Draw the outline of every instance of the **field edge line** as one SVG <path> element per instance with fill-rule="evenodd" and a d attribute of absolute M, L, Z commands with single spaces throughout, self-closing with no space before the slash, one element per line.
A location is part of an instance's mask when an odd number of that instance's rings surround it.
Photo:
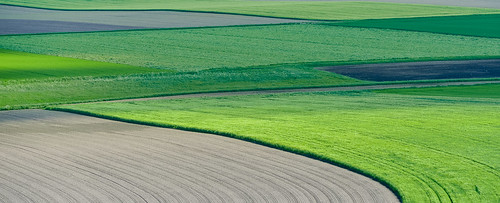
<path fill-rule="evenodd" d="M 102 114 L 94 113 L 87 111 L 77 110 L 58 107 L 47 107 L 45 110 L 66 112 L 99 118 L 134 124 L 142 125 L 165 128 L 187 131 L 191 132 L 204 133 L 227 137 L 236 139 L 284 151 L 310 158 L 330 164 L 364 176 L 378 182 L 390 190 L 398 199 L 401 203 L 403 197 L 400 191 L 388 181 L 374 174 L 366 172 L 351 166 L 345 163 L 331 159 L 322 156 L 305 150 L 301 150 L 286 146 L 264 141 L 258 139 L 226 132 L 214 130 L 209 130 L 201 128 L 189 127 L 180 126 L 180 125 L 165 124 L 154 122 L 141 121 L 133 119 L 128 119 L 114 116 L 110 116 Z"/>

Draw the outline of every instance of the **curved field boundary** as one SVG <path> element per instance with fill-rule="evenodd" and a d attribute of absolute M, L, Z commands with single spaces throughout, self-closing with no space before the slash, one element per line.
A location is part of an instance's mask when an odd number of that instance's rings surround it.
<path fill-rule="evenodd" d="M 87 103 L 95 103 L 118 102 L 148 101 L 149 100 L 176 99 L 190 98 L 207 97 L 239 96 L 244 95 L 269 94 L 287 93 L 304 92 L 348 91 L 369 90 L 395 89 L 406 88 L 438 87 L 445 86 L 473 85 L 488 84 L 495 84 L 500 83 L 500 80 L 493 80 L 489 81 L 468 81 L 446 82 L 430 82 L 414 83 L 392 84 L 368 85 L 347 86 L 335 87 L 304 88 L 294 89 L 263 90 L 241 91 L 220 92 L 202 93 L 175 95 L 152 97 L 142 98 L 124 99 L 104 101 L 90 102 L 84 102 Z M 66 104 L 69 105 L 77 105 L 83 103 L 76 103 L 74 104 Z"/>
<path fill-rule="evenodd" d="M 379 183 L 356 173 L 316 160 L 290 153 L 235 139 L 214 135 L 132 124 L 61 112 L 40 110 L 0 111 L 0 179 L 3 183 L 0 189 L 0 201 L 13 202 L 206 202 L 398 202 L 397 197 L 388 189 Z"/>
<path fill-rule="evenodd" d="M 253 25 L 290 23 L 311 22 L 309 21 L 295 20 L 261 17 L 209 13 L 191 12 L 167 11 L 66 11 L 39 9 L 14 6 L 0 5 L 0 35 L 25 34 L 47 33 L 70 32 L 100 31 L 121 30 L 148 29 L 173 28 L 204 27 L 232 26 L 237 25 Z"/>
<path fill-rule="evenodd" d="M 20 5 L 4 3 L 0 3 L 0 6 L 16 7 L 28 9 L 34 9 L 50 11 L 73 12 L 171 12 L 184 13 L 207 14 L 221 15 L 240 16 L 253 17 L 274 19 L 281 20 L 316 21 L 334 22 L 338 22 L 339 20 L 315 19 L 300 18 L 286 17 L 281 17 L 266 15 L 252 14 L 248 14 L 233 12 L 211 11 L 196 10 L 176 9 L 68 9 L 58 8 L 38 7 L 34 6 Z"/>

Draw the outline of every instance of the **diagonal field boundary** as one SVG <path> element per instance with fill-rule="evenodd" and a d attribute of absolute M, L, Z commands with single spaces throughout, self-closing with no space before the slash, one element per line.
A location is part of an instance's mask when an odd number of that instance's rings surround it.
<path fill-rule="evenodd" d="M 446 82 L 437 82 L 396 84 L 365 85 L 352 86 L 334 87 L 306 88 L 291 89 L 269 90 L 236 91 L 228 92 L 199 93 L 190 94 L 176 95 L 143 98 L 125 99 L 114 100 L 93 102 L 84 102 L 87 103 L 97 103 L 120 102 L 147 101 L 150 100 L 162 100 L 179 99 L 188 98 L 211 97 L 236 96 L 266 94 L 291 93 L 302 92 L 316 92 L 339 91 L 347 91 L 370 90 L 392 89 L 409 88 L 437 87 L 442 86 L 452 86 L 469 85 L 492 84 L 499 84 L 500 80 L 493 80 L 491 81 L 468 81 Z M 70 105 L 77 105 L 83 103 L 76 103 L 74 104 L 67 104 Z"/>

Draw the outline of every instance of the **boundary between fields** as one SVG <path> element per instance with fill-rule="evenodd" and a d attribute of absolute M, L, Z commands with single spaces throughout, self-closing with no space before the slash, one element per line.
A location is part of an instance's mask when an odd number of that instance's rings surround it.
<path fill-rule="evenodd" d="M 395 18 L 373 19 L 351 20 L 344 20 L 328 23 L 322 23 L 322 25 L 333 26 L 341 27 L 356 28 L 376 29 L 389 30 L 404 31 L 413 32 L 426 33 L 439 34 L 455 36 L 460 36 L 477 37 L 484 38 L 499 39 L 500 37 L 485 36 L 481 36 L 470 34 L 459 34 L 447 33 L 435 31 L 428 31 L 416 30 L 400 28 L 375 27 L 369 26 L 364 26 L 350 25 L 340 24 L 338 23 L 349 22 L 361 21 L 380 20 L 384 20 L 405 19 L 415 19 L 426 18 L 447 17 L 458 17 L 479 16 L 500 15 L 500 13 L 493 13 L 489 14 L 478 14 L 462 15 L 440 16 L 431 16 L 419 17 L 399 18 Z"/>
<path fill-rule="evenodd" d="M 410 83 L 380 84 L 372 85 L 374 84 L 359 85 L 328 87 L 303 88 L 291 89 L 260 90 L 240 91 L 215 92 L 209 93 L 198 93 L 177 95 L 161 96 L 155 97 L 137 98 L 103 101 L 68 104 L 69 105 L 73 105 L 95 103 L 105 103 L 128 102 L 158 100 L 163 100 L 180 99 L 189 98 L 212 97 L 237 96 L 269 94 L 289 93 L 312 92 L 344 91 L 351 91 L 374 90 L 392 89 L 413 88 L 438 87 L 449 86 L 466 86 L 475 85 L 496 84 L 500 84 L 500 80 L 491 80 L 489 81 L 465 81 L 443 82 L 426 82 Z"/>
<path fill-rule="evenodd" d="M 45 108 L 45 110 L 49 110 L 65 112 L 100 118 L 123 122 L 127 123 L 151 126 L 174 129 L 193 132 L 212 134 L 232 138 L 241 140 L 284 151 L 296 154 L 317 160 L 340 167 L 358 174 L 362 175 L 380 183 L 394 193 L 400 202 L 402 202 L 402 196 L 400 191 L 386 180 L 379 176 L 356 168 L 346 163 L 328 158 L 318 154 L 295 148 L 260 140 L 256 138 L 248 137 L 222 131 L 213 130 L 209 130 L 201 128 L 189 127 L 180 126 L 180 125 L 165 124 L 154 122 L 149 122 L 123 118 L 94 113 L 86 111 L 68 109 L 57 107 Z"/>
<path fill-rule="evenodd" d="M 219 14 L 236 15 L 257 17 L 261 17 L 281 19 L 296 20 L 307 20 L 328 22 L 332 22 L 345 21 L 343 20 L 333 20 L 323 19 L 305 18 L 283 17 L 265 15 L 253 14 L 247 14 L 231 12 L 215 11 L 192 10 L 182 9 L 73 9 L 41 7 L 24 5 L 13 4 L 5 3 L 0 3 L 0 5 L 9 6 L 28 8 L 35 9 L 39 9 L 57 11 L 171 11 L 193 13 L 204 13 Z M 451 14 L 443 15 L 421 16 L 422 17 L 434 17 L 457 16 L 479 15 L 500 14 L 500 9 L 488 8 L 482 8 L 484 9 L 496 10 L 498 11 L 484 14 Z M 358 19 L 361 20 L 367 20 L 390 19 L 394 18 L 369 18 L 367 19 Z M 444 6 L 449 7 L 468 8 L 469 7 L 451 6 Z M 421 18 L 417 16 L 407 17 L 410 18 Z M 393 4 L 407 4 L 405 3 L 390 3 Z M 412 5 L 423 5 L 421 4 L 409 4 Z M 433 6 L 439 6 L 438 4 Z"/>
<path fill-rule="evenodd" d="M 256 17 L 260 17 L 280 19 L 297 20 L 310 20 L 315 21 L 334 22 L 341 21 L 339 20 L 314 19 L 301 18 L 285 17 L 270 16 L 266 15 L 250 14 L 235 13 L 231 12 L 211 11 L 188 10 L 184 9 L 66 9 L 58 8 L 38 7 L 34 6 L 20 5 L 4 3 L 0 3 L 0 5 L 8 6 L 21 7 L 26 8 L 37 9 L 57 11 L 76 11 L 74 12 L 83 11 L 171 11 L 175 12 L 198 13 L 217 14 L 236 15 Z M 461 14 L 456 14 L 459 15 Z"/>

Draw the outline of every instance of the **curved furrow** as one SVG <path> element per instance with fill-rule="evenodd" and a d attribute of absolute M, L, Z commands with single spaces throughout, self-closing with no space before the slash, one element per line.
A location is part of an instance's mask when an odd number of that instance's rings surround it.
<path fill-rule="evenodd" d="M 220 136 L 124 123 L 60 112 L 38 110 L 0 111 L 0 144 L 7 147 L 0 147 L 0 159 L 7 161 L 0 162 L 0 180 L 6 184 L 0 187 L 1 196 L 5 196 L 14 201 L 61 202 L 130 201 L 139 202 L 321 202 L 398 202 L 396 196 L 381 184 L 363 176 L 323 162 L 255 144 Z M 47 199 L 40 199 L 41 191 Z M 16 197 L 17 192 L 26 195 Z"/>
<path fill-rule="evenodd" d="M 23 149 L 15 152 L 12 157 L 24 159 L 24 163 L 31 163 L 27 166 L 35 166 L 34 171 L 44 171 L 47 176 L 52 176 L 52 179 L 57 180 L 58 183 L 50 185 L 49 186 L 64 188 L 66 194 L 73 188 L 78 188 L 76 192 L 86 191 L 85 196 L 94 196 L 95 198 L 87 202 L 104 201 L 102 200 L 113 201 L 133 201 L 133 197 L 126 193 L 122 193 L 115 189 L 117 187 L 110 182 L 101 180 L 104 179 L 101 175 L 84 168 L 65 163 L 68 161 L 51 155 L 39 150 L 29 150 Z M 25 146 L 17 145 L 18 150 L 26 147 Z M 60 176 L 54 177 L 53 175 L 49 175 L 48 173 L 57 174 Z M 48 182 L 36 181 L 35 183 L 46 183 Z M 30 177 L 30 175 L 23 174 L 23 177 Z M 71 183 L 67 182 L 69 178 L 73 182 Z M 16 167 L 10 170 L 15 170 L 18 168 Z M 55 202 L 53 201 L 43 201 L 46 202 Z M 46 172 L 49 167 L 49 173 Z M 22 153 L 27 151 L 30 153 Z M 78 177 L 78 180 L 73 180 Z"/>

